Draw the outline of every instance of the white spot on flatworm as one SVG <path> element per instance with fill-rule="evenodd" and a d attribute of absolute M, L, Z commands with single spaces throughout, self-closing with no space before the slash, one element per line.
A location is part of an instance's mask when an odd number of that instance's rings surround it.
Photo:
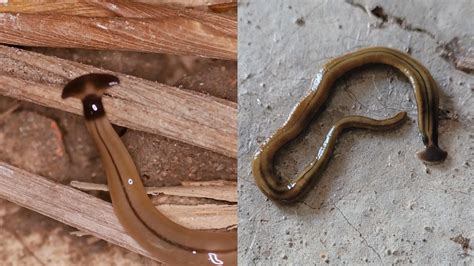
<path fill-rule="evenodd" d="M 295 184 L 294 182 L 287 185 L 288 190 L 289 189 L 291 189 L 294 188 L 296 186 L 296 182 Z"/>
<path fill-rule="evenodd" d="M 223 265 L 224 263 L 224 262 L 220 260 L 217 256 L 217 254 L 213 253 L 208 253 L 210 261 L 214 264 L 217 265 Z"/>
<path fill-rule="evenodd" d="M 317 90 L 320 83 L 324 74 L 324 69 L 321 70 L 317 73 L 315 78 L 312 81 L 311 88 L 310 86 L 311 91 L 315 91 Z"/>
<path fill-rule="evenodd" d="M 193 254 L 197 254 L 197 252 L 196 251 L 192 251 Z"/>
<path fill-rule="evenodd" d="M 133 184 L 133 180 L 132 179 L 128 179 L 128 184 L 131 185 Z"/>
<path fill-rule="evenodd" d="M 98 107 L 94 104 L 92 104 L 92 109 L 95 111 L 99 110 L 98 109 Z"/>

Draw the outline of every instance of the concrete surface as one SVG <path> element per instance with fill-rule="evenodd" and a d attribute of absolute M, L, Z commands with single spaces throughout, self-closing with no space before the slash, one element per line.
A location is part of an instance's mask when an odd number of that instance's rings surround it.
<path fill-rule="evenodd" d="M 264 265 L 365 264 L 378 265 L 401 264 L 434 265 L 473 265 L 474 232 L 473 125 L 473 104 L 474 76 L 468 72 L 457 69 L 452 61 L 445 59 L 447 44 L 460 41 L 466 50 L 473 49 L 474 31 L 472 23 L 474 5 L 471 0 L 449 1 L 410 0 L 406 1 L 310 1 L 247 1 L 239 2 L 239 164 L 239 261 L 241 265 Z M 449 152 L 446 162 L 438 165 L 425 165 L 415 157 L 415 152 L 423 147 L 416 125 L 416 109 L 412 90 L 406 78 L 392 68 L 378 65 L 354 71 L 342 78 L 334 87 L 335 92 L 323 114 L 311 124 L 310 129 L 281 152 L 276 161 L 277 171 L 284 176 L 292 177 L 313 158 L 329 125 L 349 113 L 381 118 L 402 110 L 408 111 L 410 120 L 400 128 L 389 132 L 352 131 L 345 134 L 340 140 L 325 172 L 316 186 L 302 202 L 291 205 L 278 205 L 263 196 L 254 183 L 250 165 L 254 153 L 261 142 L 281 126 L 295 104 L 308 92 L 311 80 L 326 60 L 358 48 L 380 45 L 408 51 L 431 71 L 441 90 L 440 146 Z"/>

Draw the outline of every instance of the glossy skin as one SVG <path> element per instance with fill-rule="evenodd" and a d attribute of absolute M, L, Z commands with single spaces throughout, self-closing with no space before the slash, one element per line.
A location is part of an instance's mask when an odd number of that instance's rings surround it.
<path fill-rule="evenodd" d="M 280 128 L 261 145 L 254 158 L 252 168 L 256 183 L 262 192 L 268 197 L 274 200 L 286 202 L 294 201 L 303 196 L 314 187 L 315 183 L 322 174 L 334 148 L 337 138 L 345 129 L 358 128 L 377 130 L 385 130 L 393 128 L 401 124 L 406 118 L 406 112 L 399 113 L 391 118 L 383 120 L 376 120 L 360 116 L 348 116 L 341 119 L 332 126 L 325 138 L 316 158 L 295 178 L 290 181 L 281 179 L 275 174 L 273 162 L 276 152 L 289 142 L 297 137 L 308 125 L 315 116 L 320 112 L 330 93 L 332 86 L 337 79 L 350 70 L 364 65 L 378 63 L 389 65 L 395 67 L 407 76 L 414 90 L 418 112 L 418 125 L 425 149 L 417 153 L 418 157 L 424 161 L 434 163 L 443 161 L 448 154 L 438 147 L 438 94 L 435 82 L 427 69 L 409 55 L 394 49 L 382 47 L 373 47 L 356 51 L 334 59 L 325 64 L 312 85 L 311 91 L 295 108 L 284 125 Z"/>
<path fill-rule="evenodd" d="M 83 104 L 87 127 L 99 151 L 106 174 L 114 211 L 125 230 L 145 249 L 162 262 L 172 265 L 236 265 L 237 236 L 236 231 L 224 232 L 214 232 L 189 229 L 174 222 L 157 210 L 148 197 L 146 193 L 137 169 L 129 153 L 107 118 L 102 104 L 101 97 L 107 87 L 120 83 L 117 77 L 106 74 L 89 74 L 77 78 L 66 85 L 63 91 L 63 98 L 74 97 L 81 99 Z"/>

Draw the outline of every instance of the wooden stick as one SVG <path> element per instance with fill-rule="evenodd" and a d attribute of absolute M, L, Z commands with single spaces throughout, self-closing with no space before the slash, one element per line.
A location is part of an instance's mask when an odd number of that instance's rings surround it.
<path fill-rule="evenodd" d="M 12 8 L 16 8 L 14 12 L 21 13 L 30 10 L 34 12 L 32 6 L 36 6 L 41 13 L 41 10 L 47 10 L 49 6 L 57 6 L 59 1 L 64 9 L 68 10 L 72 9 L 71 6 L 75 6 L 75 4 L 82 2 L 87 2 L 80 0 L 65 0 L 61 1 L 51 0 L 37 0 L 33 1 L 15 0 L 9 0 L 7 5 L 3 6 L 8 9 Z M 129 2 L 138 3 L 145 3 L 151 5 L 169 6 L 180 7 L 194 7 L 192 8 L 224 4 L 236 2 L 236 0 L 133 0 Z M 93 1 L 87 1 L 90 2 L 95 2 Z M 24 9 L 17 9 L 22 8 Z"/>
<path fill-rule="evenodd" d="M 161 4 L 159 5 L 168 4 L 177 5 L 189 7 L 195 7 L 206 6 L 222 4 L 235 2 L 237 0 L 135 0 L 138 2 L 153 4 Z"/>
<path fill-rule="evenodd" d="M 237 186 L 237 182 L 233 181 L 225 180 L 212 180 L 210 181 L 182 181 L 181 184 L 183 186 L 197 186 L 201 187 L 210 186 Z"/>
<path fill-rule="evenodd" d="M 104 105 L 112 122 L 118 125 L 138 130 L 157 134 L 197 146 L 231 157 L 236 159 L 237 149 L 237 109 L 235 103 L 194 92 L 181 90 L 161 84 L 117 73 L 109 72 L 119 77 L 121 81 L 120 85 L 113 88 L 104 97 Z M 4 46 L 0 46 L 0 94 L 46 106 L 82 115 L 82 107 L 79 101 L 72 99 L 64 100 L 60 97 L 62 88 L 67 81 L 80 75 L 92 72 L 106 72 L 97 68 L 70 61 Z"/>
<path fill-rule="evenodd" d="M 93 17 L 116 17 L 139 18 L 168 18 L 177 16 L 195 19 L 199 21 L 204 21 L 219 28 L 221 24 L 229 26 L 220 29 L 234 29 L 234 24 L 236 24 L 236 18 L 228 16 L 224 16 L 199 10 L 184 8 L 194 3 L 183 3 L 183 1 L 178 2 L 173 5 L 167 5 L 152 3 L 145 3 L 145 1 L 130 1 L 118 0 L 96 1 L 86 1 L 71 0 L 67 1 L 27 1 L 11 2 L 7 5 L 0 5 L 0 12 L 7 13 L 46 14 L 65 15 Z M 217 8 L 229 6 L 236 7 L 237 0 L 205 1 L 209 3 L 203 3 L 199 6 L 205 6 L 212 10 Z M 235 35 L 235 30 L 231 30 L 228 34 Z"/>
<path fill-rule="evenodd" d="M 13 113 L 14 111 L 20 107 L 20 103 L 15 103 L 6 110 L 1 113 L 0 114 L 0 123 L 7 117 Z"/>
<path fill-rule="evenodd" d="M 0 43 L 30 46 L 124 50 L 131 51 L 152 52 L 199 56 L 223 59 L 236 60 L 237 42 L 237 21 L 230 17 L 197 10 L 184 10 L 180 8 L 159 6 L 115 0 L 116 1 L 75 2 L 65 7 L 64 3 L 50 3 L 45 6 L 38 4 L 36 10 L 34 5 L 10 5 L 0 8 L 0 12 L 16 12 L 14 13 L 0 13 Z M 90 14 L 102 17 L 87 17 L 83 14 Z M 103 10 L 101 14 L 93 9 Z M 15 13 L 20 11 L 25 11 L 25 13 Z"/>
<path fill-rule="evenodd" d="M 79 1 L 74 0 L 70 1 L 11 1 L 6 5 L 0 5 L 0 13 L 14 13 L 37 14 L 58 14 L 78 16 L 97 17 L 111 17 L 116 16 L 113 11 L 101 8 L 97 8 L 92 4 L 85 1 Z"/>
<path fill-rule="evenodd" d="M 146 187 L 146 192 L 153 195 L 160 194 L 185 197 L 204 198 L 230 202 L 235 203 L 237 202 L 237 195 L 236 186 L 172 186 L 168 187 Z M 108 186 L 104 184 L 99 184 L 87 182 L 71 181 L 70 184 L 71 186 L 84 191 L 108 191 Z"/>
<path fill-rule="evenodd" d="M 202 204 L 194 206 L 180 205 L 165 204 L 157 206 L 161 211 L 171 219 L 187 227 L 197 229 L 221 229 L 235 227 L 237 223 L 237 205 L 226 205 L 206 204 Z"/>
<path fill-rule="evenodd" d="M 146 251 L 126 233 L 114 214 L 111 204 L 80 191 L 48 180 L 2 162 L 0 162 L 0 197 L 54 219 L 112 243 L 153 259 L 158 260 Z M 200 205 L 196 206 L 159 206 L 161 210 L 172 219 L 194 228 L 226 228 L 236 224 L 236 205 Z"/>

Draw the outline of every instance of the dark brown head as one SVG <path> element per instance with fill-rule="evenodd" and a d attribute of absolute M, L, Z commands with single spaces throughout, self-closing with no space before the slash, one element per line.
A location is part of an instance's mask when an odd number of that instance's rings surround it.
<path fill-rule="evenodd" d="M 65 86 L 62 93 L 62 98 L 65 99 L 71 97 L 79 98 L 82 101 L 84 110 L 84 115 L 87 120 L 91 120 L 106 115 L 103 107 L 101 98 L 107 88 L 119 84 L 119 79 L 115 76 L 109 74 L 97 73 L 90 73 L 92 74 L 87 74 L 74 79 L 67 84 Z"/>
<path fill-rule="evenodd" d="M 439 163 L 445 160 L 447 156 L 447 152 L 440 149 L 437 145 L 431 144 L 430 144 L 426 146 L 424 150 L 417 153 L 418 158 L 429 164 L 434 164 Z"/>

